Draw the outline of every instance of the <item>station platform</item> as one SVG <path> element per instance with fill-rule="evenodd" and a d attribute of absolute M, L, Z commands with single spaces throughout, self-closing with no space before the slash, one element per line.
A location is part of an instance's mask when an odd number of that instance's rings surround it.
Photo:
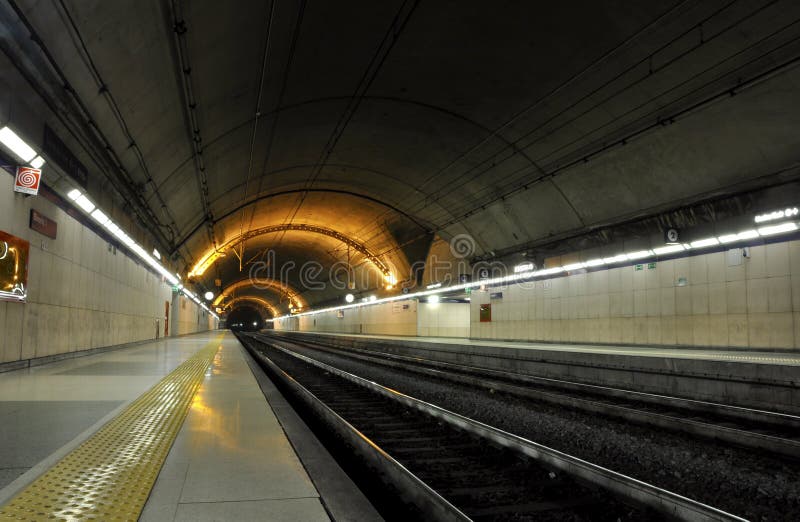
<path fill-rule="evenodd" d="M 733 349 L 713 349 L 690 346 L 663 347 L 627 345 L 568 344 L 517 341 L 487 340 L 447 337 L 435 337 L 417 336 L 413 337 L 385 335 L 329 333 L 325 332 L 296 332 L 298 333 L 349 338 L 364 338 L 391 341 L 405 341 L 413 343 L 421 343 L 482 347 L 498 347 L 544 351 L 647 357 L 726 361 L 736 361 L 748 363 L 758 363 L 784 365 L 800 365 L 800 351 L 792 350 L 780 350 L 772 351 L 737 348 Z"/>
<path fill-rule="evenodd" d="M 800 355 L 797 351 L 725 349 L 692 347 L 653 347 L 649 346 L 570 344 L 483 340 L 459 338 L 424 337 L 266 330 L 276 335 L 323 339 L 332 346 L 373 350 L 400 355 L 423 357 L 442 362 L 447 362 L 595 385 L 616 387 L 645 392 L 796 414 L 800 413 Z"/>
<path fill-rule="evenodd" d="M 377 513 L 288 405 L 231 333 L 219 331 L 169 339 L 0 374 L 0 519 L 27 520 L 283 520 L 381 520 Z"/>

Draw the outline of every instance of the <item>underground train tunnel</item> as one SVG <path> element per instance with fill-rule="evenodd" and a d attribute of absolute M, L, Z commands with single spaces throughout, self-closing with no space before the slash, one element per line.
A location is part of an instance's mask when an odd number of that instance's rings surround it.
<path fill-rule="evenodd" d="M 800 110 L 800 4 L 789 0 L 540 1 L 479 3 L 474 1 L 174 0 L 0 0 L 0 520 L 194 521 L 551 520 L 800 520 Z"/>
<path fill-rule="evenodd" d="M 271 316 L 266 318 L 260 314 L 258 309 L 248 304 L 242 304 L 233 309 L 226 317 L 226 325 L 232 331 L 258 331 L 271 326 Z"/>

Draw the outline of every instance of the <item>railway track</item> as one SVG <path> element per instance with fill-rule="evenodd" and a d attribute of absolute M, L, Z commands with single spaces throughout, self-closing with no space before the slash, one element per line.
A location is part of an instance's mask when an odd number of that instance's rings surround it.
<path fill-rule="evenodd" d="M 272 339 L 251 335 L 241 335 L 240 339 L 266 370 L 299 400 L 341 440 L 392 488 L 426 518 L 446 520 L 744 520 L 735 516 L 541 445 L 400 393 L 291 350 Z"/>
<path fill-rule="evenodd" d="M 665 429 L 800 460 L 800 417 L 786 414 L 606 387 L 495 370 L 354 348 L 331 347 L 313 340 L 284 339 L 294 345 L 441 379 L 509 394 L 523 398 L 537 400 L 594 414 L 599 414 L 633 423 Z"/>

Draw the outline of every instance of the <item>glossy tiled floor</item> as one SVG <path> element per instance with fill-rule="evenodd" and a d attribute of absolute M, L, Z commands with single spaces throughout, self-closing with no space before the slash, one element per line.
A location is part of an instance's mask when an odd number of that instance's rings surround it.
<path fill-rule="evenodd" d="M 61 361 L 45 365 L 0 374 L 0 488 L 4 488 L 46 458 L 122 405 L 136 398 L 208 342 L 209 335 L 157 341 L 130 348 Z M 0 494 L 0 502 L 7 496 Z"/>
<path fill-rule="evenodd" d="M 147 521 L 182 520 L 190 521 L 221 520 L 281 520 L 304 521 L 329 520 L 318 494 L 261 391 L 245 360 L 238 341 L 227 332 L 220 350 L 209 368 L 182 428 L 164 465 L 140 520 Z"/>
<path fill-rule="evenodd" d="M 318 494 L 260 389 L 246 362 L 238 341 L 227 332 L 193 399 L 188 415 L 166 460 L 142 514 L 141 520 L 329 520 Z M 0 483 L 0 505 L 131 402 L 220 334 L 210 332 L 181 338 L 162 340 L 131 348 L 0 374 Z"/>

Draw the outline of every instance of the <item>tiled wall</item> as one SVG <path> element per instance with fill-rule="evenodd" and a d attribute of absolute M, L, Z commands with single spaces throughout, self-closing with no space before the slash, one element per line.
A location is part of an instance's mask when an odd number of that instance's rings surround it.
<path fill-rule="evenodd" d="M 439 303 L 435 304 L 420 302 L 418 306 L 418 336 L 452 337 L 469 337 L 470 331 L 470 305 L 466 303 Z"/>
<path fill-rule="evenodd" d="M 275 323 L 275 329 L 342 333 L 357 333 L 387 335 L 397 335 L 412 336 L 417 335 L 417 301 L 408 300 L 349 309 L 343 311 L 343 317 L 338 317 L 337 312 L 329 312 L 280 321 Z"/>
<path fill-rule="evenodd" d="M 213 317 L 195 304 L 193 301 L 182 294 L 172 294 L 172 301 L 170 311 L 171 315 L 170 320 L 172 324 L 170 328 L 170 335 L 183 335 L 199 331 L 208 330 L 216 328 L 216 323 Z"/>
<path fill-rule="evenodd" d="M 164 335 L 164 302 L 173 300 L 171 289 L 153 274 L 120 251 L 114 253 L 109 244 L 42 197 L 24 197 L 12 192 L 13 177 L 0 171 L 0 229 L 30 241 L 28 286 L 29 292 L 27 303 L 0 301 L 0 363 L 45 356 L 154 338 L 156 334 L 156 321 L 159 320 L 159 337 Z M 29 208 L 35 208 L 58 223 L 58 235 L 55 241 L 28 228 Z M 182 333 L 209 329 L 208 317 L 191 301 L 185 314 L 186 324 L 181 327 Z"/>
<path fill-rule="evenodd" d="M 800 240 L 749 247 L 749 257 L 739 259 L 740 249 L 729 256 L 726 251 L 660 262 L 651 270 L 645 262 L 640 271 L 631 266 L 574 275 L 538 282 L 527 287 L 512 286 L 502 289 L 504 298 L 492 300 L 488 292 L 473 292 L 471 309 L 471 337 L 476 338 L 668 345 L 721 346 L 764 348 L 800 348 Z M 492 303 L 492 322 L 479 323 L 479 306 L 484 303 Z"/>

